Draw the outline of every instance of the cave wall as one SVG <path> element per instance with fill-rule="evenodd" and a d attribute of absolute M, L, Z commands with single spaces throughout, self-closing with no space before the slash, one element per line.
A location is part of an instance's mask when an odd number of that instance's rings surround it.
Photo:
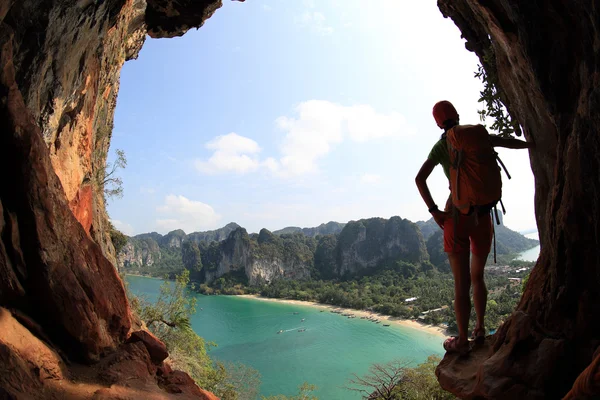
<path fill-rule="evenodd" d="M 116 255 L 108 233 L 109 225 L 102 185 L 98 173 L 104 169 L 110 144 L 121 69 L 125 61 L 136 58 L 148 34 L 155 38 L 180 36 L 191 28 L 200 26 L 222 5 L 221 1 L 207 0 L 202 1 L 88 0 L 66 1 L 35 0 L 13 1 L 1 0 L 0 21 L 13 35 L 14 63 L 17 83 L 28 109 L 42 133 L 44 141 L 49 149 L 53 167 L 60 180 L 71 209 L 84 228 L 99 245 L 107 258 L 116 265 Z"/>
<path fill-rule="evenodd" d="M 529 153 L 535 178 L 535 209 L 541 244 L 541 254 L 516 311 L 494 336 L 491 355 L 479 365 L 468 386 L 459 387 L 449 373 L 452 357 L 447 357 L 437 370 L 443 387 L 465 398 L 501 398 L 509 393 L 517 398 L 559 398 L 568 391 L 577 375 L 592 361 L 592 356 L 600 341 L 600 235 L 600 54 L 600 4 L 594 1 L 575 2 L 564 0 L 551 0 L 542 2 L 509 0 L 437 0 L 443 14 L 453 19 L 467 41 L 467 49 L 475 52 L 483 62 L 488 49 L 492 49 L 496 65 L 486 65 L 496 72 L 509 109 L 521 124 L 525 137 L 537 146 Z"/>
<path fill-rule="evenodd" d="M 108 357 L 124 359 L 132 331 L 139 328 L 133 321 L 123 285 L 113 264 L 114 252 L 107 229 L 108 223 L 101 185 L 97 184 L 96 173 L 104 167 L 109 146 L 121 67 L 126 60 L 135 58 L 150 28 L 155 37 L 180 35 L 192 27 L 199 27 L 220 5 L 221 1 L 196 1 L 187 8 L 179 8 L 177 1 L 109 0 L 0 0 L 0 167 L 4 171 L 0 176 L 0 306 L 19 320 L 19 324 L 40 339 L 49 350 L 65 361 L 60 368 L 68 364 L 101 362 Z M 34 351 L 23 351 L 14 343 L 28 347 L 23 338 L 9 337 L 7 330 L 0 330 L 0 369 L 11 374 L 0 374 L 0 397 L 54 398 L 10 380 L 10 376 L 34 377 L 42 387 L 47 384 Z M 153 383 L 153 390 L 158 390 L 157 366 L 146 361 L 145 349 L 134 358 L 147 367 L 145 378 Z M 10 318 L 4 313 L 1 322 L 13 325 Z M 127 372 L 126 368 L 121 380 L 128 382 Z M 189 14 L 178 19 L 178 10 Z M 146 15 L 154 16 L 147 24 Z"/>

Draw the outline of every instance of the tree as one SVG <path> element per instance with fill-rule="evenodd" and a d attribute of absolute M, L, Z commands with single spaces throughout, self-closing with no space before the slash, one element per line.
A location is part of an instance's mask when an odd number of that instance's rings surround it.
<path fill-rule="evenodd" d="M 123 196 L 123 183 L 122 178 L 117 176 L 116 174 L 119 169 L 124 169 L 127 164 L 127 160 L 124 151 L 119 149 L 115 149 L 116 159 L 111 163 L 107 162 L 105 169 L 98 172 L 97 181 L 99 187 L 103 190 L 106 197 L 111 198 L 115 197 L 120 198 Z"/>
<path fill-rule="evenodd" d="M 424 362 L 413 368 L 408 367 L 408 362 L 397 360 L 392 361 L 386 364 L 373 364 L 369 369 L 369 373 L 362 377 L 356 375 L 349 381 L 350 385 L 347 389 L 361 393 L 364 399 L 371 400 L 449 400 L 456 399 L 453 395 L 443 390 L 438 383 L 435 373 L 436 367 L 441 360 L 438 356 L 432 355 Z"/>
<path fill-rule="evenodd" d="M 189 282 L 189 271 L 185 270 L 176 279 L 174 283 L 166 281 L 161 285 L 159 297 L 155 303 L 145 302 L 142 306 L 140 316 L 144 321 L 150 330 L 157 335 L 160 339 L 166 338 L 172 333 L 172 329 L 187 331 L 191 330 L 190 319 L 195 312 L 196 297 L 186 296 L 187 286 Z"/>
<path fill-rule="evenodd" d="M 299 387 L 299 391 L 298 395 L 289 397 L 284 395 L 278 395 L 266 397 L 262 396 L 262 400 L 319 400 L 316 396 L 312 395 L 312 392 L 318 388 L 314 385 L 309 384 L 305 382 Z"/>
<path fill-rule="evenodd" d="M 515 132 L 517 136 L 521 136 L 521 130 L 519 125 L 506 110 L 498 84 L 498 79 L 495 73 L 496 69 L 494 53 L 491 49 L 484 57 L 485 67 L 480 64 L 474 76 L 483 82 L 484 87 L 480 94 L 479 102 L 484 104 L 484 109 L 478 111 L 482 122 L 489 117 L 493 119 L 493 123 L 490 128 L 498 132 L 501 137 L 511 137 Z"/>
<path fill-rule="evenodd" d="M 258 398 L 261 381 L 261 375 L 257 370 L 239 362 L 227 362 L 221 364 L 227 372 L 226 377 L 224 380 L 224 385 L 228 386 L 234 390 L 237 395 L 236 400 L 254 400 Z M 225 396 L 221 395 L 221 400 L 227 400 Z"/>
<path fill-rule="evenodd" d="M 365 376 L 361 377 L 354 373 L 353 378 L 349 380 L 349 386 L 345 387 L 349 390 L 361 393 L 365 399 L 372 400 L 396 400 L 402 398 L 398 396 L 398 387 L 407 380 L 406 374 L 407 368 L 409 363 L 401 360 L 396 360 L 383 364 L 374 364 L 370 366 L 369 371 Z"/>
<path fill-rule="evenodd" d="M 441 361 L 440 357 L 436 355 L 432 355 L 423 363 L 414 368 L 410 368 L 406 370 L 406 381 L 396 388 L 402 397 L 397 397 L 406 400 L 448 400 L 457 399 L 450 393 L 445 391 L 440 387 L 435 374 L 435 370 L 437 366 Z"/>

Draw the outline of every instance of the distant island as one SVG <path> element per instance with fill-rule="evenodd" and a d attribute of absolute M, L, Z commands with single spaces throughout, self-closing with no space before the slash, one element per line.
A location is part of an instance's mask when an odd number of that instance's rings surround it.
<path fill-rule="evenodd" d="M 186 269 L 199 291 L 206 294 L 258 294 L 268 297 L 310 301 L 357 309 L 364 309 L 404 318 L 418 319 L 432 323 L 446 322 L 452 325 L 452 282 L 447 258 L 443 250 L 443 233 L 433 220 L 414 222 L 396 216 L 389 219 L 373 218 L 344 223 L 328 222 L 313 228 L 289 227 L 272 232 L 266 229 L 251 234 L 234 222 L 216 230 L 187 234 L 179 229 L 162 236 L 155 232 L 129 237 L 118 253 L 118 265 L 121 272 L 157 277 L 173 277 Z M 513 309 L 519 294 L 514 289 L 528 274 L 532 264 L 514 259 L 519 253 L 537 246 L 539 242 L 499 225 L 496 229 L 498 264 L 492 265 L 491 254 L 486 278 L 490 289 L 489 319 L 496 324 Z"/>

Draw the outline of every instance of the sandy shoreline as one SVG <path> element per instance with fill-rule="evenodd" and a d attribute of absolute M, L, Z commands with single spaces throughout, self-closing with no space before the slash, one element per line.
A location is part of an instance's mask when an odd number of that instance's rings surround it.
<path fill-rule="evenodd" d="M 129 273 L 125 273 L 125 276 L 131 276 L 147 278 L 152 279 L 165 280 L 162 278 L 154 277 L 145 275 Z"/>
<path fill-rule="evenodd" d="M 445 329 L 439 326 L 427 325 L 408 319 L 401 319 L 397 317 L 389 316 L 367 311 L 334 306 L 315 302 L 295 300 L 270 298 L 264 297 L 257 295 L 237 295 L 236 297 L 256 299 L 257 300 L 307 306 L 322 309 L 329 311 L 334 310 L 340 310 L 345 313 L 350 313 L 359 317 L 368 317 L 373 316 L 382 321 L 388 322 L 391 324 L 395 324 L 433 334 L 442 337 L 446 337 Z"/>

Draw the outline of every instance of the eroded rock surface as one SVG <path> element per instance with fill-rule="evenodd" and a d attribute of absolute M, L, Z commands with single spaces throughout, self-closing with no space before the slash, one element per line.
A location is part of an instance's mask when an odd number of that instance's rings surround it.
<path fill-rule="evenodd" d="M 600 9 L 597 2 L 576 2 L 561 0 L 538 2 L 511 0 L 437 0 L 443 14 L 453 19 L 467 41 L 467 48 L 477 54 L 491 73 L 497 76 L 509 109 L 521 124 L 525 137 L 537 145 L 529 154 L 536 184 L 535 206 L 541 242 L 541 253 L 516 312 L 497 332 L 489 356 L 468 359 L 469 369 L 476 369 L 471 385 L 463 385 L 464 390 L 450 380 L 439 379 L 444 388 L 466 398 L 476 393 L 483 398 L 506 398 L 498 393 L 516 393 L 515 398 L 536 398 L 542 393 L 547 398 L 561 398 L 570 390 L 576 377 L 592 362 L 592 356 L 600 343 L 600 248 L 600 124 Z M 449 357 L 438 368 L 439 376 L 446 376 Z"/>
<path fill-rule="evenodd" d="M 159 346 L 154 342 L 152 358 L 143 342 L 123 344 L 129 336 L 132 318 L 123 286 L 113 265 L 114 253 L 108 232 L 101 185 L 96 174 L 104 168 L 110 138 L 120 70 L 125 60 L 136 57 L 146 34 L 146 4 L 144 0 L 68 1 L 35 0 L 13 1 L 0 1 L 0 166 L 5 172 L 0 175 L 0 308 L 0 369 L 0 394 L 16 398 L 118 398 L 164 398 L 178 390 L 181 398 L 209 398 L 190 380 L 182 379 L 176 371 L 170 384 L 180 388 L 167 391 L 159 385 L 153 361 L 163 357 L 155 351 Z M 178 27 L 180 33 L 202 24 L 209 12 L 187 20 L 191 25 Z M 5 308 L 10 308 L 27 323 L 26 327 L 15 320 Z M 113 387 L 101 380 L 115 373 Z M 76 372 L 72 363 L 83 363 Z M 114 361 L 110 368 L 96 369 Z M 66 369 L 63 354 L 71 363 Z M 197 1 L 193 9 L 202 7 Z M 167 373 L 161 379 L 170 379 Z"/>

